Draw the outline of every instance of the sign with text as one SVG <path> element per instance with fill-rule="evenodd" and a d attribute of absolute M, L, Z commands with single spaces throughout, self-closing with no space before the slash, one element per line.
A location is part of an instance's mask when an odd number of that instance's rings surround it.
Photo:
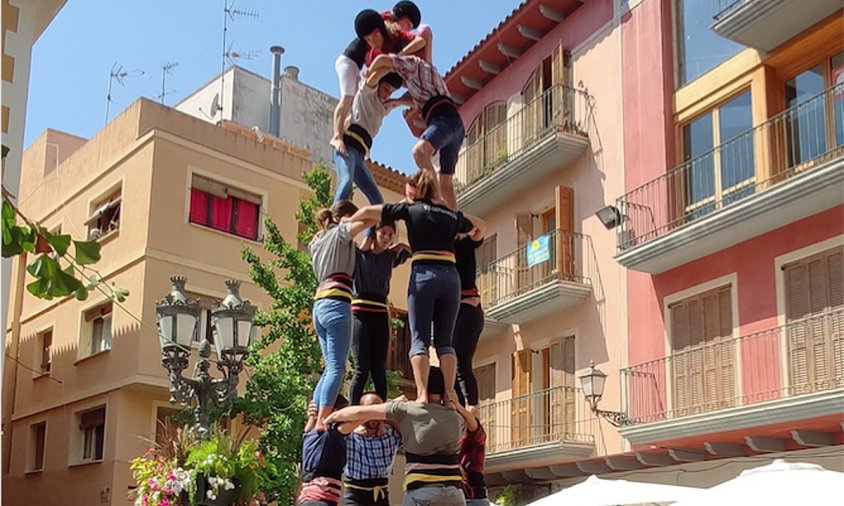
<path fill-rule="evenodd" d="M 526 245 L 527 251 L 526 250 L 528 268 L 531 268 L 539 264 L 550 260 L 550 256 L 549 235 L 544 235 L 535 239 Z"/>

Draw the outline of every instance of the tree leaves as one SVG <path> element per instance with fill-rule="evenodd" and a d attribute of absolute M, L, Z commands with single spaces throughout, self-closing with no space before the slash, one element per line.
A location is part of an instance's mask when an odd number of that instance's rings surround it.
<path fill-rule="evenodd" d="M 75 294 L 82 285 L 80 281 L 73 275 L 72 266 L 68 269 L 63 270 L 57 261 L 48 254 L 41 254 L 38 258 L 27 266 L 27 271 L 37 280 L 27 285 L 27 290 L 37 297 L 41 298 L 50 299 L 56 297 L 63 297 L 71 294 Z"/>
<path fill-rule="evenodd" d="M 95 241 L 73 241 L 75 249 L 75 258 L 76 262 L 83 266 L 93 264 L 99 261 L 101 257 L 100 252 L 101 246 L 99 242 Z"/>

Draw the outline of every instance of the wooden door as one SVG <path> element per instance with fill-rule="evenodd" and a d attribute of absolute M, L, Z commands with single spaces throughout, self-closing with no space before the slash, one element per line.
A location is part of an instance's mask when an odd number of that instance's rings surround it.
<path fill-rule="evenodd" d="M 523 444 L 531 438 L 530 415 L 530 400 L 528 396 L 531 389 L 532 350 L 527 349 L 514 352 L 512 360 L 512 369 L 513 373 L 512 382 L 512 413 L 511 436 L 511 445 L 516 446 Z"/>
<path fill-rule="evenodd" d="M 498 413 L 500 406 L 495 404 L 496 390 L 496 364 L 492 363 L 474 369 L 475 374 L 478 385 L 479 403 L 479 415 L 484 425 L 487 436 L 487 452 L 494 452 L 501 438 L 499 423 L 502 414 Z"/>
<path fill-rule="evenodd" d="M 572 234 L 574 233 L 574 193 L 572 188 L 558 185 L 555 189 L 555 206 L 556 212 L 555 221 L 558 232 L 555 239 L 557 269 L 563 280 L 571 280 L 576 273 L 575 261 L 576 255 L 575 247 L 583 245 L 577 245 Z M 587 261 L 582 263 L 586 265 Z"/>

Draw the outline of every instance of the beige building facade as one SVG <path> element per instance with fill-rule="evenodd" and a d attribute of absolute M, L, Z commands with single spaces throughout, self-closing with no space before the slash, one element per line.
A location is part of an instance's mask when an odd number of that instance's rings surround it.
<path fill-rule="evenodd" d="M 250 130 L 235 124 L 216 126 L 141 98 L 89 141 L 49 129 L 24 154 L 20 207 L 49 229 L 71 234 L 74 238 L 100 237 L 103 259 L 95 266 L 104 281 L 130 290 L 130 296 L 120 305 L 93 290 L 87 301 L 69 299 L 42 301 L 25 292 L 24 257 L 13 268 L 7 353 L 17 360 L 7 360 L 3 391 L 4 453 L 3 504 L 124 505 L 132 480 L 128 463 L 148 447 L 142 438 L 154 438 L 156 422 L 169 408 L 166 371 L 161 367 L 154 302 L 169 292 L 169 276 L 186 275 L 189 294 L 207 300 L 224 296 L 226 278 L 242 281 L 241 295 L 263 308 L 271 301 L 248 277 L 248 266 L 241 258 L 242 247 L 249 246 L 265 257 L 261 242 L 263 216 L 273 217 L 285 238 L 294 239 L 299 228 L 294 216 L 301 196 L 309 190 L 300 176 L 311 167 L 310 153 L 267 135 L 260 142 Z M 398 200 L 402 177 L 388 168 L 372 166 L 388 201 Z M 394 275 L 395 294 L 403 293 L 407 282 L 406 268 Z M 215 207 L 212 220 L 197 202 L 205 198 Z M 61 146 L 62 159 L 50 157 L 52 144 Z M 395 296 L 396 306 L 404 308 L 404 297 Z M 224 194 L 229 205 L 213 200 Z"/>

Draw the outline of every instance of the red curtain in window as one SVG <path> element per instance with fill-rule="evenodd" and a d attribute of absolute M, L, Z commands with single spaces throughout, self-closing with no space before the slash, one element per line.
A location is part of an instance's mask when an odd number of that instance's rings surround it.
<path fill-rule="evenodd" d="M 212 219 L 211 226 L 216 229 L 226 231 L 230 231 L 232 218 L 232 198 L 222 198 L 214 196 L 212 202 Z"/>
<path fill-rule="evenodd" d="M 259 206 L 254 203 L 238 199 L 237 206 L 237 220 L 235 226 L 235 234 L 244 237 L 255 240 L 257 239 L 258 217 Z"/>
<path fill-rule="evenodd" d="M 208 194 L 200 190 L 195 189 L 191 189 L 190 204 L 190 222 L 207 225 L 208 217 Z"/>

